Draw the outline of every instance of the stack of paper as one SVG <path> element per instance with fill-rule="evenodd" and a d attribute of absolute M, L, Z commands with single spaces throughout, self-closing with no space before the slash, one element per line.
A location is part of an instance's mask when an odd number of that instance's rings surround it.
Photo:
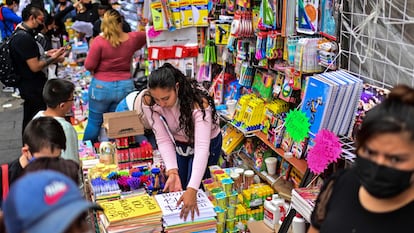
<path fill-rule="evenodd" d="M 155 198 L 162 211 L 163 225 L 166 231 L 170 233 L 175 232 L 215 232 L 216 228 L 216 220 L 215 218 L 216 214 L 213 206 L 207 196 L 202 190 L 198 190 L 197 197 L 197 203 L 199 211 L 199 215 L 195 214 L 194 221 L 191 220 L 191 216 L 187 217 L 186 221 L 180 217 L 180 213 L 183 205 L 177 206 L 177 202 L 181 196 L 185 191 L 167 193 L 156 195 Z"/>
<path fill-rule="evenodd" d="M 162 215 L 161 210 L 154 198 L 145 193 L 140 195 L 112 201 L 108 201 L 99 203 L 105 211 L 100 216 L 100 220 L 106 232 L 110 233 L 127 232 L 152 232 L 161 230 L 161 217 Z"/>
<path fill-rule="evenodd" d="M 301 188 L 292 189 L 292 192 L 291 205 L 296 211 L 302 215 L 307 222 L 310 222 L 310 217 L 313 210 L 315 206 L 315 202 L 317 198 L 320 191 L 320 187 L 318 185 L 317 187 Z"/>
<path fill-rule="evenodd" d="M 344 71 L 335 71 L 315 75 L 307 78 L 307 83 L 302 105 L 302 110 L 309 119 L 311 125 L 310 128 L 310 138 L 313 139 L 320 129 L 327 129 L 338 135 L 347 135 L 352 124 L 358 101 L 362 91 L 362 80 Z M 309 144 L 312 145 L 312 140 Z"/>

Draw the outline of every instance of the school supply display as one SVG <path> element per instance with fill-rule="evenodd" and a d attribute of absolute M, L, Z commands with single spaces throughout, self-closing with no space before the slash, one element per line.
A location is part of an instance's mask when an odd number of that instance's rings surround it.
<path fill-rule="evenodd" d="M 296 23 L 296 30 L 297 32 L 311 35 L 315 34 L 318 30 L 318 17 L 319 5 L 319 1 L 315 0 L 297 0 L 296 11 L 297 20 Z"/>
<path fill-rule="evenodd" d="M 161 217 L 161 210 L 154 198 L 145 193 L 140 195 L 113 201 L 101 202 L 100 204 L 104 210 L 102 215 L 100 213 L 100 219 L 107 232 L 122 232 L 127 231 L 144 232 L 152 230 L 159 230 L 160 226 L 159 222 Z"/>
<path fill-rule="evenodd" d="M 211 231 L 215 230 L 216 224 L 215 218 L 216 214 L 213 206 L 206 194 L 202 190 L 198 190 L 197 195 L 197 204 L 199 211 L 199 215 L 195 214 L 193 221 L 189 215 L 185 221 L 180 215 L 183 205 L 177 206 L 177 203 L 180 197 L 183 195 L 184 191 L 177 192 L 173 192 L 155 195 L 155 199 L 157 202 L 162 212 L 163 225 L 166 231 L 171 232 L 184 232 Z"/>
<path fill-rule="evenodd" d="M 331 131 L 337 135 L 347 135 L 353 116 L 356 110 L 358 100 L 362 90 L 362 80 L 344 71 L 337 71 L 324 73 L 308 77 L 301 110 L 304 112 L 309 119 L 310 125 L 310 137 L 313 138 L 319 130 L 323 128 Z"/>

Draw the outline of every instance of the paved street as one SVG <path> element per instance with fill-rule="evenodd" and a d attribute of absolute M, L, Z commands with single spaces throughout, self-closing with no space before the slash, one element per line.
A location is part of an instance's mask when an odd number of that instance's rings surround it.
<path fill-rule="evenodd" d="M 0 164 L 11 161 L 16 158 L 19 157 L 21 148 L 21 131 L 22 119 L 23 115 L 22 100 L 12 97 L 10 93 L 6 93 L 2 92 L 0 83 Z"/>

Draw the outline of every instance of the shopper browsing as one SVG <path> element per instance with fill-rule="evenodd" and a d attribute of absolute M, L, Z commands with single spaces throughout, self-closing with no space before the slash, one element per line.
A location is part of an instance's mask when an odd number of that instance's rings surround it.
<path fill-rule="evenodd" d="M 21 97 L 24 101 L 23 106 L 23 118 L 22 133 L 28 123 L 38 111 L 43 110 L 46 108 L 45 104 L 42 98 L 42 91 L 47 79 L 46 75 L 42 71 L 42 69 L 53 63 L 61 62 L 64 60 L 65 52 L 64 48 L 58 49 L 54 49 L 47 51 L 47 58 L 42 60 L 39 48 L 34 37 L 35 37 L 37 33 L 35 29 L 44 23 L 45 16 L 43 10 L 29 3 L 25 8 L 22 13 L 23 22 L 17 27 L 16 31 L 24 31 L 16 34 L 10 44 L 11 47 L 10 52 L 16 72 L 22 78 L 18 86 Z"/>
<path fill-rule="evenodd" d="M 390 93 L 388 98 L 368 112 L 362 123 L 361 128 L 357 133 L 356 142 L 357 157 L 353 168 L 342 172 L 333 177 L 325 183 L 321 190 L 314 210 L 311 217 L 311 226 L 308 233 L 323 232 L 347 233 L 352 232 L 376 233 L 403 232 L 412 232 L 414 228 L 412 217 L 414 213 L 414 145 L 414 89 L 406 86 L 396 86 Z"/>
<path fill-rule="evenodd" d="M 23 146 L 21 150 L 21 156 L 7 165 L 8 184 L 2 183 L 1 196 L 3 201 L 9 186 L 22 175 L 24 169 L 30 162 L 42 157 L 59 157 L 62 150 L 66 149 L 66 140 L 64 132 L 58 121 L 51 117 L 41 117 L 33 120 L 27 125 L 23 135 Z M 4 167 L 2 165 L 2 172 L 0 172 L 1 179 L 2 177 Z"/>
<path fill-rule="evenodd" d="M 51 79 L 47 81 L 43 90 L 43 99 L 47 106 L 45 111 L 41 110 L 33 117 L 35 118 L 42 117 L 46 116 L 53 117 L 60 123 L 64 131 L 66 139 L 66 149 L 62 150 L 61 157 L 65 159 L 69 159 L 79 163 L 78 140 L 77 134 L 72 124 L 65 119 L 67 112 L 68 114 L 71 110 L 75 99 L 74 94 L 75 87 L 73 83 L 69 81 L 61 79 Z"/>
<path fill-rule="evenodd" d="M 218 119 L 213 100 L 203 88 L 197 84 L 195 80 L 190 81 L 183 73 L 168 63 L 151 73 L 148 79 L 148 90 L 144 96 L 144 103 L 143 107 L 144 113 L 154 131 L 159 151 L 166 165 L 168 178 L 165 186 L 165 190 L 174 191 L 186 190 L 179 200 L 177 205 L 183 203 L 181 215 L 185 220 L 190 213 L 193 220 L 196 212 L 198 213 L 196 195 L 203 178 L 207 178 L 209 174 L 208 170 L 208 166 L 217 164 L 221 151 L 222 137 L 219 125 Z"/>
<path fill-rule="evenodd" d="M 87 215 L 89 210 L 102 210 L 99 206 L 84 199 L 74 181 L 59 172 L 48 170 L 44 170 L 26 174 L 13 185 L 10 190 L 10 194 L 3 205 L 4 209 L 4 220 L 7 233 L 44 233 L 48 232 L 59 233 L 87 233 L 94 232 L 87 220 Z"/>
<path fill-rule="evenodd" d="M 103 113 L 110 112 L 114 112 L 117 105 L 126 95 L 134 90 L 134 80 L 131 78 L 130 65 L 132 57 L 135 52 L 146 44 L 145 32 L 132 32 L 126 33 L 122 31 L 122 17 L 118 11 L 111 9 L 106 12 L 103 18 L 102 23 L 103 34 L 96 37 L 91 44 L 85 63 L 85 68 L 93 73 L 93 77 L 89 88 L 89 109 L 88 122 L 85 131 L 83 141 L 88 140 L 97 141 L 103 120 Z"/>

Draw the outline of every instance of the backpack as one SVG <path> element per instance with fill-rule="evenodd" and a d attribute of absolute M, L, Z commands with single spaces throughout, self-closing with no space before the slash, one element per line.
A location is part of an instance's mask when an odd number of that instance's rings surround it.
<path fill-rule="evenodd" d="M 14 66 L 13 67 L 13 63 L 10 52 L 11 44 L 12 39 L 21 31 L 24 31 L 22 30 L 16 30 L 12 35 L 12 36 L 4 40 L 0 45 L 0 80 L 5 86 L 10 87 L 17 87 L 19 84 L 21 79 L 20 75 L 16 74 L 16 70 Z"/>

